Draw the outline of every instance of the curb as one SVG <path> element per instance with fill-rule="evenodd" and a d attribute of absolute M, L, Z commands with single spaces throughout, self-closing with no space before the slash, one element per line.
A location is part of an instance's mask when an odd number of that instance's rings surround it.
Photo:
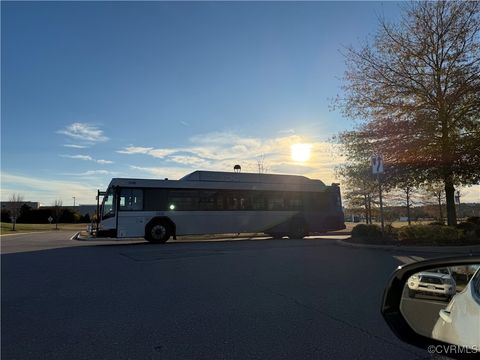
<path fill-rule="evenodd" d="M 344 241 L 345 240 L 336 240 L 336 243 L 341 246 L 349 247 L 370 249 L 389 250 L 412 251 L 417 252 L 440 253 L 445 253 L 449 254 L 453 253 L 472 254 L 480 254 L 480 245 L 468 246 L 469 245 L 463 246 L 411 246 L 389 245 L 382 245 L 360 244 L 356 244 Z"/>

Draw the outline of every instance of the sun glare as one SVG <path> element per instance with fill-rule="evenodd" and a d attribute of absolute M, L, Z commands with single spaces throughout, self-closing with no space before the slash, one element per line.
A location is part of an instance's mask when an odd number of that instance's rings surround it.
<path fill-rule="evenodd" d="M 294 161 L 300 162 L 304 162 L 310 159 L 311 147 L 313 147 L 309 144 L 295 144 L 291 145 L 291 156 Z"/>

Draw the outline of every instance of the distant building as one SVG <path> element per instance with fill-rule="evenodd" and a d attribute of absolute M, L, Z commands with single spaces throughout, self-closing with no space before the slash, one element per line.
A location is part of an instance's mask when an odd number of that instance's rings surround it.
<path fill-rule="evenodd" d="M 40 203 L 38 202 L 22 201 L 20 207 L 24 205 L 26 205 L 33 209 L 37 209 L 40 207 Z M 6 209 L 7 210 L 11 208 L 14 203 L 15 202 L 6 201 L 2 201 L 1 204 L 1 208 L 2 210 Z"/>

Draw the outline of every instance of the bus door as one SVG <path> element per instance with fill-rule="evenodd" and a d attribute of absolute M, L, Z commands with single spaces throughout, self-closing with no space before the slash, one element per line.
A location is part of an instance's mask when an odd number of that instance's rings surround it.
<path fill-rule="evenodd" d="M 98 230 L 97 235 L 99 237 L 116 237 L 116 225 L 117 221 L 116 216 L 116 196 L 115 192 L 113 188 L 109 188 L 106 193 L 103 199 L 101 210 L 101 219 Z"/>

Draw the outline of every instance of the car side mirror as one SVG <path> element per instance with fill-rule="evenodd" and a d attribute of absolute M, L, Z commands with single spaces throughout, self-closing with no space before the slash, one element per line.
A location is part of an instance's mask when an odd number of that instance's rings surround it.
<path fill-rule="evenodd" d="M 468 256 L 428 260 L 401 266 L 395 271 L 390 280 L 384 293 L 381 312 L 385 320 L 397 337 L 403 341 L 426 350 L 431 354 L 436 354 L 458 359 L 480 355 L 480 257 Z"/>

